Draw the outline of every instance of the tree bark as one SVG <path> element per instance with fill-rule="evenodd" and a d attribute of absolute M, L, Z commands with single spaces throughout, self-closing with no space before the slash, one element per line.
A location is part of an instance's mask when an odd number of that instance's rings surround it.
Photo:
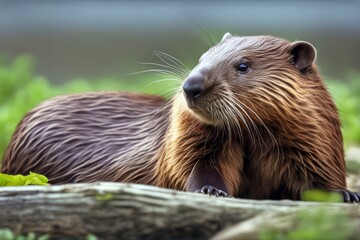
<path fill-rule="evenodd" d="M 36 234 L 50 234 L 53 239 L 72 239 L 85 236 L 90 233 L 102 239 L 187 239 L 210 238 L 221 230 L 234 224 L 254 218 L 260 214 L 275 213 L 286 213 L 305 208 L 323 205 L 320 203 L 287 201 L 263 201 L 212 197 L 195 193 L 182 192 L 168 189 L 163 189 L 151 186 L 121 183 L 92 183 L 90 184 L 72 184 L 52 186 L 41 186 L 7 187 L 0 188 L 0 228 L 6 228 L 24 233 L 32 232 Z M 352 206 L 345 204 L 329 204 L 327 208 L 347 208 Z"/>

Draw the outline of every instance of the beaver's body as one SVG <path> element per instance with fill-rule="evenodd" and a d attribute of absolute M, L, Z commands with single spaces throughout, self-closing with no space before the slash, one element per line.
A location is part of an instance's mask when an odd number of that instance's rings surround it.
<path fill-rule="evenodd" d="M 340 123 L 336 108 L 320 77 L 314 64 L 316 53 L 312 45 L 304 42 L 291 43 L 285 40 L 268 36 L 250 37 L 236 37 L 226 34 L 221 42 L 202 56 L 199 63 L 189 75 L 180 92 L 167 102 L 158 97 L 139 94 L 111 93 L 86 94 L 60 97 L 46 102 L 27 114 L 18 127 L 4 157 L 2 172 L 16 174 L 32 171 L 48 176 L 51 183 L 109 181 L 142 183 L 182 190 L 197 191 L 218 195 L 231 195 L 237 197 L 263 199 L 299 199 L 305 189 L 318 189 L 343 192 L 345 201 L 358 201 L 359 195 L 346 190 L 346 174 Z"/>
<path fill-rule="evenodd" d="M 58 97 L 45 102 L 27 114 L 20 124 L 15 133 L 4 158 L 2 165 L 2 172 L 17 174 L 20 173 L 25 174 L 31 171 L 46 175 L 52 184 L 80 182 L 109 181 L 125 181 L 140 182 L 148 184 L 154 184 L 153 173 L 154 163 L 150 161 L 162 143 L 167 126 L 169 108 L 165 108 L 165 101 L 159 97 L 125 93 L 89 93 L 91 94 L 72 95 Z"/>

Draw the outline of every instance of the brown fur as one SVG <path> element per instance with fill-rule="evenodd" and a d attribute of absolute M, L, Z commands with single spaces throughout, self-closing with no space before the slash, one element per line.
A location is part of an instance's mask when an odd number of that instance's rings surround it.
<path fill-rule="evenodd" d="M 326 190 L 346 189 L 343 144 L 337 110 L 319 75 L 314 63 L 305 71 L 300 71 L 294 66 L 293 57 L 289 52 L 291 43 L 285 40 L 268 36 L 248 37 L 237 37 L 227 36 L 222 42 L 212 48 L 201 57 L 199 64 L 193 71 L 201 71 L 206 77 L 208 92 L 197 102 L 199 110 L 190 110 L 181 91 L 167 102 L 158 97 L 138 94 L 108 93 L 66 96 L 47 101 L 27 114 L 18 127 L 5 154 L 2 166 L 2 172 L 15 174 L 33 171 L 47 175 L 52 183 L 79 182 L 91 182 L 100 180 L 142 183 L 182 190 L 186 190 L 189 177 L 197 163 L 218 171 L 226 186 L 228 193 L 237 197 L 263 199 L 280 199 L 284 198 L 299 199 L 303 190 L 316 188 Z M 251 72 L 244 75 L 237 75 L 234 67 L 241 58 L 251 63 Z"/>

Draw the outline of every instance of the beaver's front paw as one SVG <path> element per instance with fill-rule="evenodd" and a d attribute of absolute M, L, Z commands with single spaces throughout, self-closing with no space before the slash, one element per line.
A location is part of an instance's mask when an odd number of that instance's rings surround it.
<path fill-rule="evenodd" d="M 221 196 L 224 197 L 228 197 L 229 195 L 225 192 L 221 190 L 209 185 L 206 185 L 202 187 L 202 188 L 195 191 L 197 193 L 201 193 L 211 195 L 213 195 L 217 197 Z"/>
<path fill-rule="evenodd" d="M 359 203 L 360 201 L 360 193 L 354 192 L 352 192 L 346 189 L 341 189 L 343 190 L 336 190 L 335 192 L 341 193 L 343 195 L 344 201 L 345 202 L 354 202 Z"/>

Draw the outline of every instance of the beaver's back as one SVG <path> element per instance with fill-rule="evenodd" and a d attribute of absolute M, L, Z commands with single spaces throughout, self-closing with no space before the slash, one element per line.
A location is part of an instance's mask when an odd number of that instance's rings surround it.
<path fill-rule="evenodd" d="M 27 114 L 17 127 L 3 159 L 1 172 L 11 174 L 27 174 L 31 171 L 42 174 L 48 177 L 51 183 L 106 181 L 121 181 L 145 183 L 150 183 L 151 172 L 143 171 L 147 169 L 152 172 L 152 164 L 151 160 L 166 130 L 167 108 L 164 98 L 140 94 L 122 93 L 90 93 L 85 94 L 62 96 L 46 101 Z M 136 171 L 141 164 L 143 173 Z"/>

